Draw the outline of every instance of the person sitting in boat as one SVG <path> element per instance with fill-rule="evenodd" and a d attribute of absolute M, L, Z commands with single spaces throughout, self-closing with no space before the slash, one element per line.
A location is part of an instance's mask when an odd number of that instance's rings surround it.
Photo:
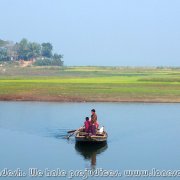
<path fill-rule="evenodd" d="M 85 132 L 88 133 L 89 133 L 90 125 L 89 117 L 86 117 L 85 120 L 84 124 L 85 128 Z"/>

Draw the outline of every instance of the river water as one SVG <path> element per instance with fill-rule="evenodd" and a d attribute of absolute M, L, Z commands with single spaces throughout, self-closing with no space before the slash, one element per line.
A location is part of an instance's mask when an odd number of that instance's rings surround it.
<path fill-rule="evenodd" d="M 180 104 L 158 104 L 128 103 L 64 103 L 30 102 L 0 102 L 0 179 L 71 179 L 83 179 L 82 175 L 85 171 L 96 172 L 100 177 L 87 175 L 89 179 L 139 179 L 139 177 L 126 177 L 125 170 L 146 170 L 153 172 L 157 175 L 163 170 L 170 170 L 174 171 L 180 169 Z M 97 109 L 98 119 L 101 125 L 105 126 L 109 136 L 107 144 L 99 146 L 85 146 L 76 144 L 73 137 L 68 140 L 64 138 L 68 130 L 76 129 L 82 125 L 86 116 L 90 116 L 90 110 L 93 108 Z M 10 171 L 17 172 L 19 176 L 24 175 L 24 177 L 8 177 Z M 104 178 L 105 172 L 110 173 L 115 177 L 108 177 Z M 155 179 L 155 177 L 140 177 L 143 179 Z M 118 171 L 119 178 L 114 175 Z M 48 177 L 54 173 L 55 177 Z M 156 177 L 158 179 L 164 179 L 164 177 Z"/>

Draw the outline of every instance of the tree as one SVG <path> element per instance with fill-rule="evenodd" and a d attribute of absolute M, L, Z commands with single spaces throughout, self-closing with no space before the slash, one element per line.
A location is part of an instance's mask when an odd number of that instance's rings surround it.
<path fill-rule="evenodd" d="M 57 59 L 60 60 L 63 58 L 63 55 L 55 53 L 53 56 L 53 59 Z"/>
<path fill-rule="evenodd" d="M 0 48 L 0 61 L 8 61 L 9 59 L 8 55 L 7 50 L 6 48 Z"/>
<path fill-rule="evenodd" d="M 28 48 L 29 44 L 28 46 L 28 40 L 24 38 L 25 39 L 23 39 L 19 42 L 17 46 L 18 46 L 17 51 L 19 60 L 20 59 L 28 60 L 29 46 Z"/>
<path fill-rule="evenodd" d="M 28 42 L 28 40 L 27 39 L 23 39 L 19 42 L 21 43 L 16 44 L 18 54 L 18 58 L 21 59 L 27 60 L 38 57 L 39 55 L 40 57 L 41 52 L 40 54 L 41 50 L 41 45 L 37 43 L 33 42 Z"/>
<path fill-rule="evenodd" d="M 37 43 L 33 42 L 31 44 L 31 41 L 28 45 L 28 54 L 27 55 L 28 59 L 32 59 L 40 56 L 41 49 L 41 45 Z"/>
<path fill-rule="evenodd" d="M 63 66 L 63 60 L 62 62 L 63 55 L 55 53 L 53 56 L 52 65 L 59 66 Z"/>
<path fill-rule="evenodd" d="M 51 58 L 52 57 L 52 53 L 53 47 L 51 43 L 42 43 L 42 53 L 41 51 L 42 56 L 49 58 Z"/>

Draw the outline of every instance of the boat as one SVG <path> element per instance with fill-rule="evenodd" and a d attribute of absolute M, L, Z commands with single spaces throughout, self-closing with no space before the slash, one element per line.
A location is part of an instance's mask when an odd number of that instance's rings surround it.
<path fill-rule="evenodd" d="M 81 129 L 80 130 L 76 132 L 75 137 L 76 142 L 81 143 L 103 143 L 107 142 L 108 135 L 106 131 L 104 129 L 103 132 L 101 132 L 97 131 L 96 135 L 92 135 L 88 133 L 84 132 L 84 128 L 83 128 Z"/>

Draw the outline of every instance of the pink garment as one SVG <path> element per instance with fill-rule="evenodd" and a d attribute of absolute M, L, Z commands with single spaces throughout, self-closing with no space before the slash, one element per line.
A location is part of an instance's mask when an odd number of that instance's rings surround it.
<path fill-rule="evenodd" d="M 84 122 L 85 128 L 85 132 L 89 133 L 87 132 L 89 132 L 90 122 L 91 121 L 86 121 Z"/>
<path fill-rule="evenodd" d="M 98 126 L 99 128 L 99 124 L 97 120 L 95 124 L 97 130 Z"/>

